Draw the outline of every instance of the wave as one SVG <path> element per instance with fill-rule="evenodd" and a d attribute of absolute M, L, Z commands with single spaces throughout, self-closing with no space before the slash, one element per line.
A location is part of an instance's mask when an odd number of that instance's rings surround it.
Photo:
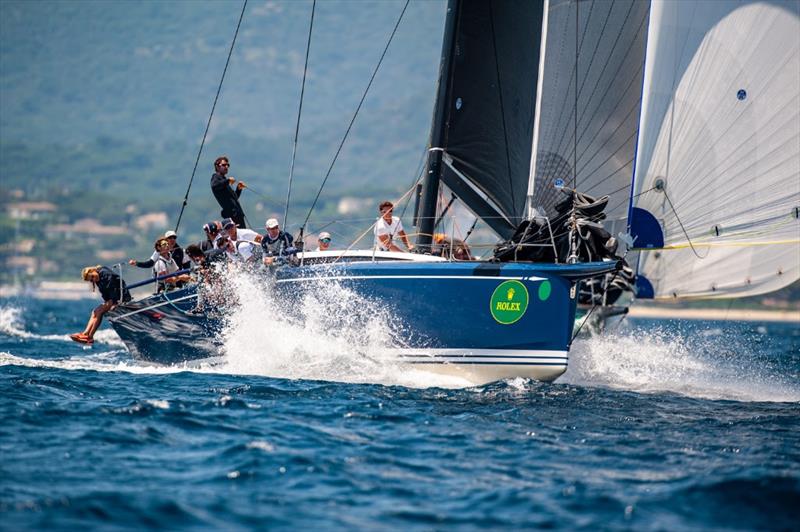
<path fill-rule="evenodd" d="M 10 337 L 14 337 L 29 340 L 54 341 L 72 342 L 68 334 L 39 334 L 31 332 L 25 329 L 24 321 L 23 317 L 24 313 L 22 308 L 11 306 L 2 306 L 0 309 L 0 333 Z M 115 346 L 123 346 L 124 344 L 117 334 L 111 329 L 100 329 L 94 336 L 95 342 Z"/>
<path fill-rule="evenodd" d="M 208 371 L 211 366 L 191 365 L 182 365 L 164 366 L 144 364 L 130 358 L 126 350 L 114 350 L 103 352 L 77 355 L 64 358 L 35 358 L 19 356 L 8 352 L 0 352 L 0 366 L 12 365 L 35 368 L 48 368 L 66 370 L 78 370 L 104 372 L 125 372 L 137 374 L 168 374 L 189 371 Z"/>
<path fill-rule="evenodd" d="M 630 327 L 625 330 L 576 340 L 571 350 L 569 369 L 559 382 L 581 385 L 602 386 L 617 389 L 648 393 L 670 392 L 691 397 L 719 400 L 780 402 L 800 402 L 800 384 L 792 379 L 792 372 L 765 354 L 764 347 L 741 337 L 733 338 L 717 330 L 703 330 L 693 331 L 660 327 L 651 328 Z"/>
<path fill-rule="evenodd" d="M 224 362 L 213 370 L 235 374 L 250 374 L 281 378 L 396 385 L 418 388 L 436 387 L 459 388 L 474 385 L 464 378 L 434 374 L 399 364 L 392 350 L 404 344 L 404 338 L 411 333 L 395 321 L 390 310 L 373 300 L 368 300 L 333 282 L 321 283 L 298 295 L 295 306 L 288 312 L 270 292 L 263 289 L 263 281 L 249 275 L 232 276 L 230 290 L 235 294 L 238 303 L 229 313 L 224 332 Z"/>
<path fill-rule="evenodd" d="M 475 384 L 463 378 L 438 374 L 398 363 L 393 352 L 410 332 L 393 322 L 390 311 L 374 301 L 367 300 L 332 282 L 298 295 L 295 307 L 287 312 L 257 278 L 246 275 L 234 275 L 230 287 L 238 303 L 231 307 L 223 334 L 223 356 L 212 361 L 198 361 L 168 367 L 137 361 L 122 349 L 96 353 L 98 346 L 73 357 L 55 359 L 27 358 L 0 352 L 0 365 L 14 364 L 52 368 L 166 374 L 186 371 L 292 379 L 405 386 L 412 388 L 472 388 Z M 604 335 L 576 339 L 571 351 L 569 369 L 558 383 L 648 393 L 671 393 L 713 400 L 800 402 L 800 384 L 791 379 L 797 369 L 782 367 L 773 356 L 781 350 L 769 349 L 762 339 L 734 334 L 720 328 L 685 330 L 673 323 L 655 327 L 630 326 Z M 21 308 L 0 306 L 0 334 L 31 340 L 71 342 L 67 335 L 43 335 L 30 332 L 24 327 Z M 97 334 L 98 343 L 113 347 L 124 346 L 113 330 L 104 329 Z M 524 379 L 511 379 L 501 384 L 521 393 L 539 386 Z"/>

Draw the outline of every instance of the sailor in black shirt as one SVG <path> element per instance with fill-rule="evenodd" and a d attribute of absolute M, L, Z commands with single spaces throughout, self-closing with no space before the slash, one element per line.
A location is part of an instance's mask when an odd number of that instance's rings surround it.
<path fill-rule="evenodd" d="M 227 156 L 221 156 L 216 159 L 214 165 L 216 172 L 212 175 L 210 183 L 212 191 L 221 208 L 221 214 L 223 218 L 232 218 L 239 228 L 246 228 L 243 210 L 239 202 L 242 191 L 247 186 L 240 180 L 235 189 L 231 188 L 236 179 L 227 177 L 230 164 Z"/>
<path fill-rule="evenodd" d="M 77 342 L 89 345 L 93 345 L 93 336 L 102 323 L 103 315 L 115 307 L 121 302 L 127 302 L 131 300 L 131 296 L 124 281 L 108 267 L 98 265 L 82 269 L 82 280 L 91 282 L 94 288 L 98 288 L 104 302 L 93 310 L 84 332 L 69 335 L 71 339 Z"/>

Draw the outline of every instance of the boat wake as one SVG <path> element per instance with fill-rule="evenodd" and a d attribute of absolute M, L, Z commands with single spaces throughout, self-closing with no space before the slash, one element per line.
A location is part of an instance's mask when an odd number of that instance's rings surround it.
<path fill-rule="evenodd" d="M 242 274 L 234 281 L 238 304 L 230 312 L 224 332 L 224 354 L 219 359 L 189 362 L 172 366 L 162 366 L 135 360 L 123 349 L 113 349 L 123 345 L 112 329 L 99 330 L 95 347 L 67 357 L 33 358 L 0 351 L 0 364 L 78 370 L 165 374 L 185 371 L 293 379 L 406 386 L 416 388 L 463 388 L 475 386 L 472 382 L 459 377 L 436 374 L 397 363 L 392 350 L 402 344 L 407 331 L 393 321 L 390 312 L 371 301 L 363 300 L 348 290 L 331 282 L 315 287 L 300 296 L 291 311 L 281 307 L 271 293 L 259 288 L 260 281 Z M 674 393 L 691 397 L 719 400 L 783 402 L 800 402 L 800 386 L 774 357 L 770 359 L 763 344 L 741 335 L 733 339 L 721 329 L 684 330 L 665 325 L 660 328 L 629 327 L 614 333 L 575 340 L 571 351 L 569 369 L 558 383 L 649 393 Z M 0 335 L 27 341 L 64 342 L 72 343 L 67 335 L 35 334 L 25 329 L 20 308 L 0 306 Z M 512 379 L 505 383 L 515 389 L 539 386 L 524 379 Z"/>
<path fill-rule="evenodd" d="M 599 386 L 645 393 L 669 392 L 691 397 L 719 400 L 781 402 L 800 402 L 800 384 L 791 378 L 792 373 L 781 368 L 781 361 L 767 355 L 764 346 L 741 337 L 733 340 L 720 329 L 708 329 L 689 331 L 665 327 L 644 329 L 633 327 L 617 332 L 576 340 L 570 353 L 570 368 L 559 381 L 577 385 Z"/>

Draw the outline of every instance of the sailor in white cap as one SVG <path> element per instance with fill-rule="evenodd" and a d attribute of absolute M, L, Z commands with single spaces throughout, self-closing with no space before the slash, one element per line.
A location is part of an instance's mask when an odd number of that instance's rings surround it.
<path fill-rule="evenodd" d="M 188 268 L 191 264 L 189 259 L 182 248 L 177 243 L 177 232 L 170 230 L 165 233 L 163 237 L 159 237 L 156 241 L 156 249 L 148 261 L 138 261 L 131 259 L 128 261 L 130 265 L 142 268 L 152 268 L 159 259 L 158 241 L 166 240 L 169 245 L 170 254 L 179 268 Z"/>
<path fill-rule="evenodd" d="M 190 260 L 185 254 L 181 246 L 177 244 L 177 232 L 170 230 L 165 233 L 164 237 L 169 244 L 170 254 L 180 269 L 184 269 L 190 267 Z"/>
<path fill-rule="evenodd" d="M 328 232 L 322 231 L 318 236 L 318 246 L 315 251 L 325 251 L 329 250 L 331 242 L 331 236 Z"/>
<path fill-rule="evenodd" d="M 250 229 L 238 227 L 234 220 L 230 218 L 225 218 L 221 223 L 231 247 L 234 251 L 231 255 L 232 258 L 240 258 L 245 261 L 255 260 L 254 253 L 257 249 L 257 245 L 261 240 L 262 236 Z"/>
<path fill-rule="evenodd" d="M 266 221 L 265 226 L 267 233 L 262 237 L 261 244 L 265 265 L 272 265 L 276 257 L 289 255 L 295 251 L 293 247 L 293 237 L 280 229 L 279 223 L 276 218 L 270 218 Z"/>

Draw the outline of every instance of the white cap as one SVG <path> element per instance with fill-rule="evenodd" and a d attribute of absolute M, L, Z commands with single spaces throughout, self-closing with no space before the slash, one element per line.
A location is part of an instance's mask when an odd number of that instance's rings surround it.
<path fill-rule="evenodd" d="M 177 237 L 177 233 L 174 231 L 170 230 L 165 233 L 164 238 Z"/>
<path fill-rule="evenodd" d="M 266 221 L 266 228 L 269 229 L 275 228 L 279 227 L 279 223 L 277 219 L 275 218 L 271 218 Z"/>
<path fill-rule="evenodd" d="M 321 232 L 318 237 L 319 241 L 320 240 L 327 238 L 330 239 L 331 237 L 330 233 L 326 232 Z"/>

